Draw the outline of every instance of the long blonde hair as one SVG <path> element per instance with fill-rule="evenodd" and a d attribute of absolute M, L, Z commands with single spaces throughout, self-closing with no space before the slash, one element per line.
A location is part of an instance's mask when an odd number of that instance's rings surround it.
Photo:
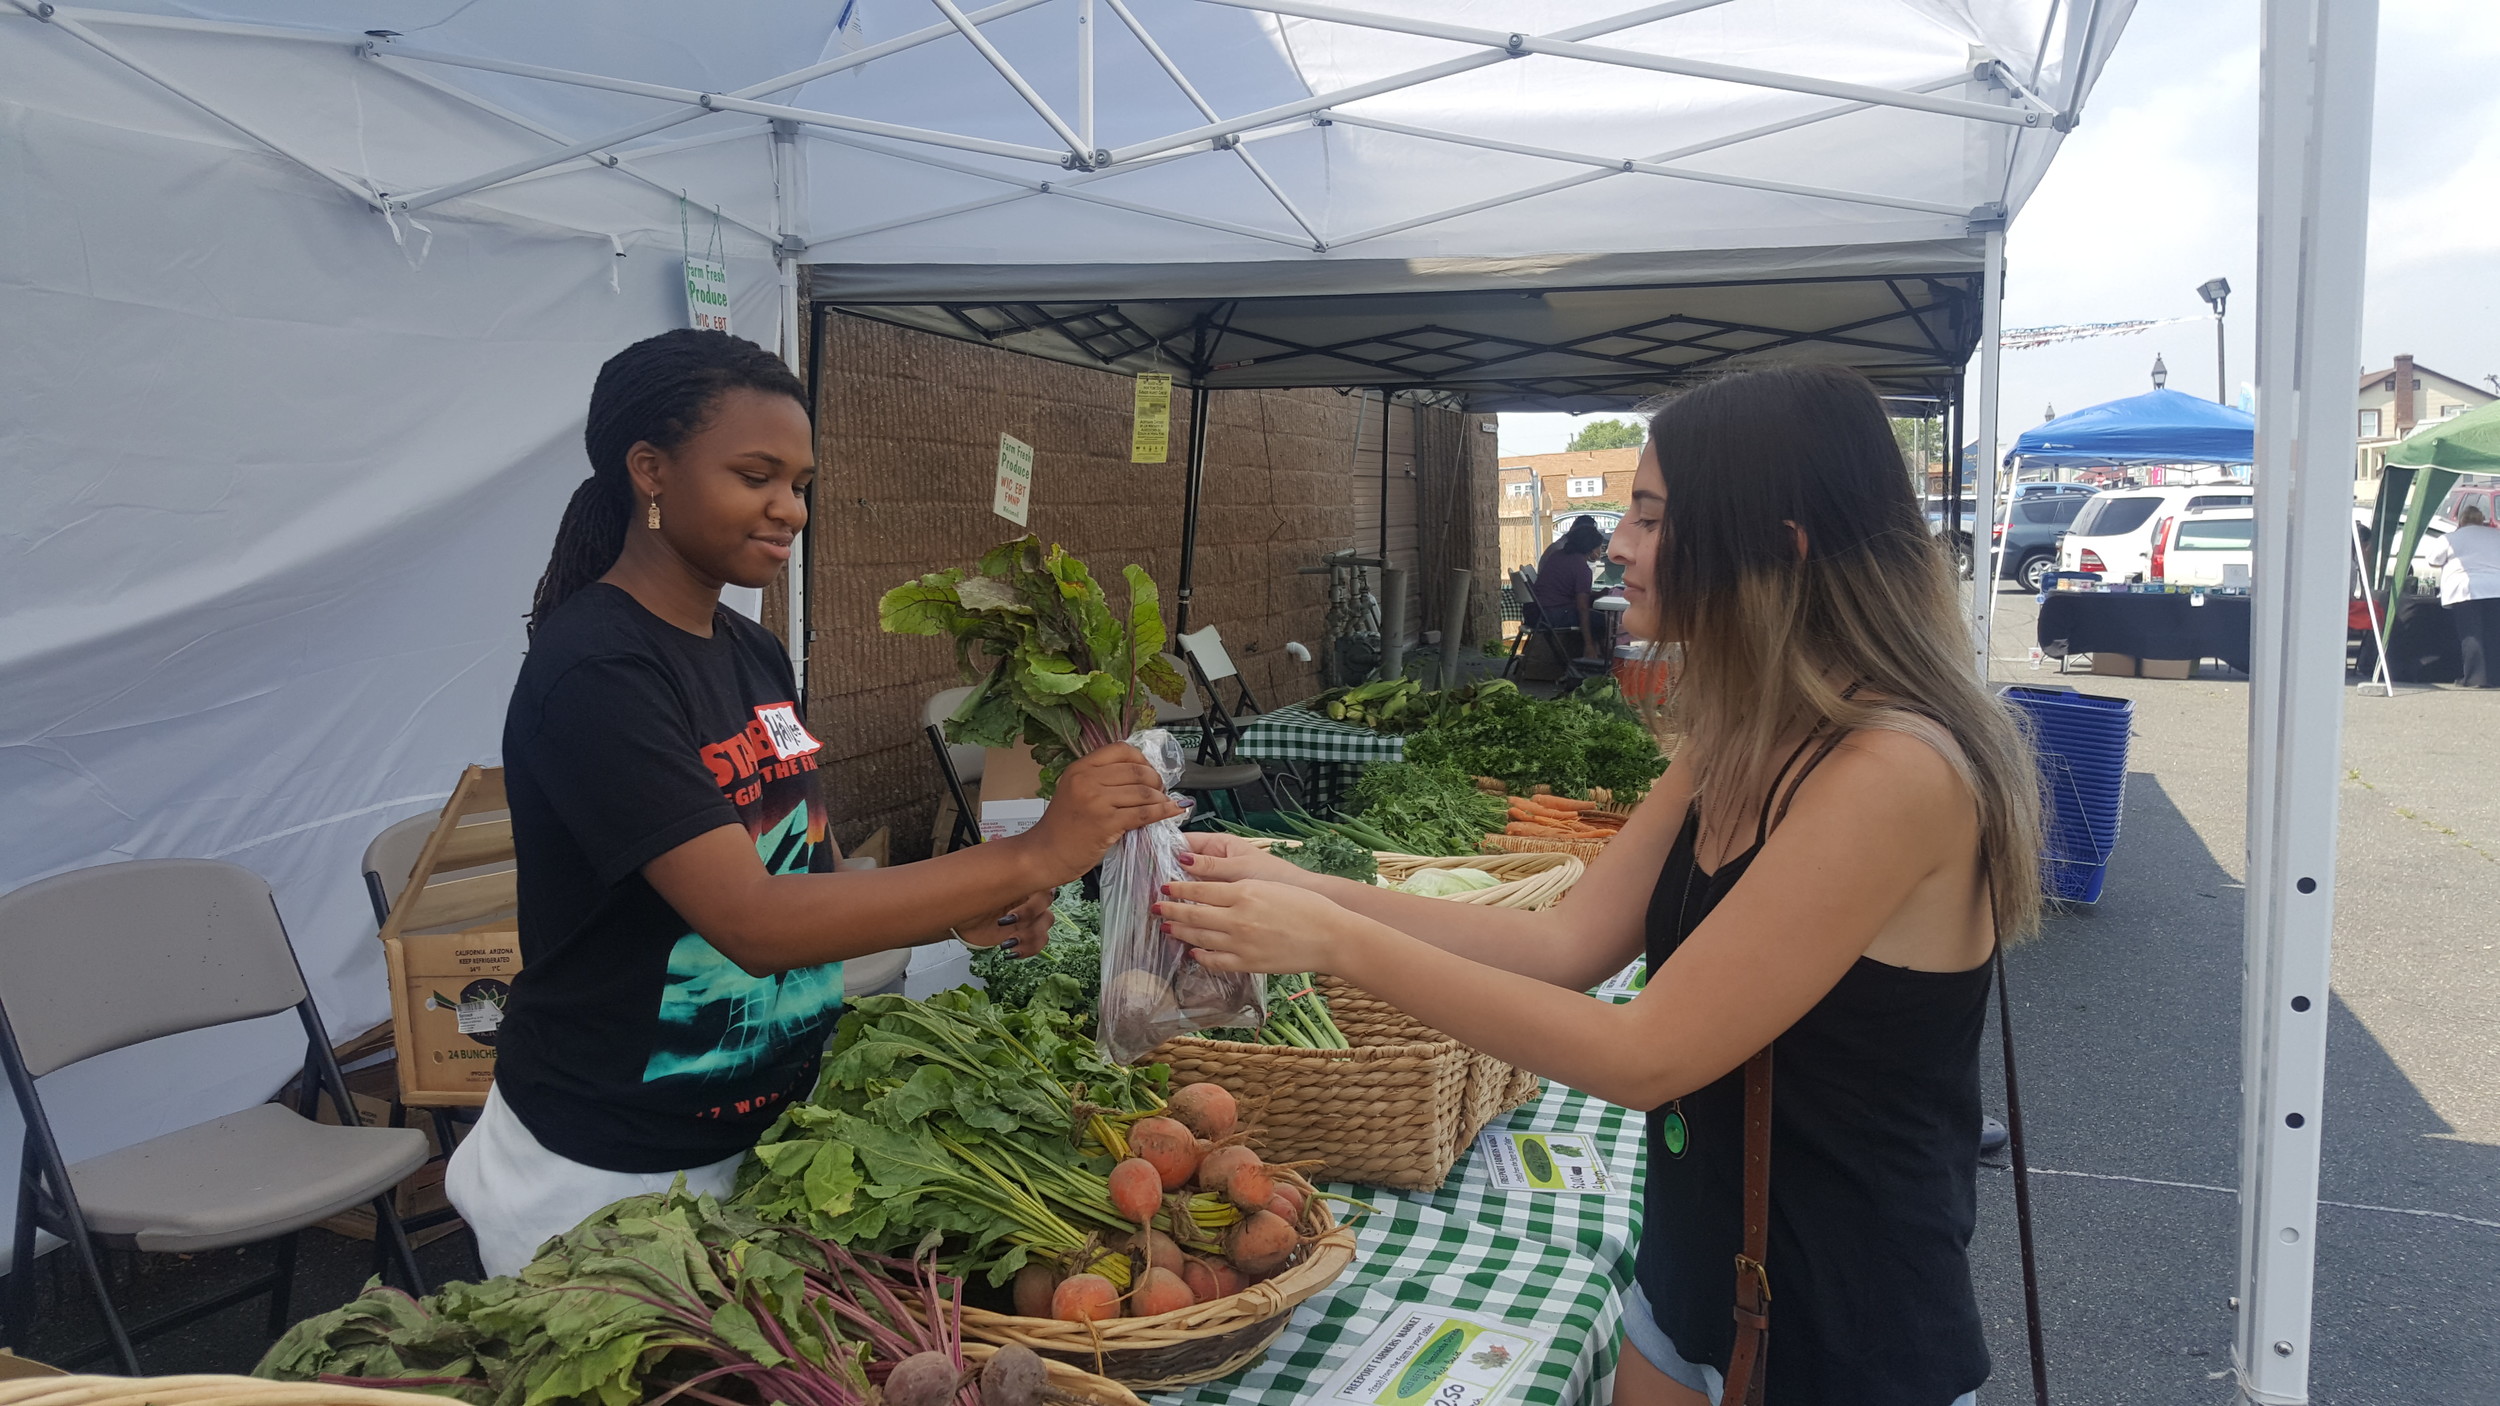
<path fill-rule="evenodd" d="M 1872 727 L 1907 732 L 1932 742 L 1963 779 L 1976 805 L 1982 863 L 2000 939 L 2011 941 L 2031 933 L 2040 919 L 2042 824 L 2039 771 L 2019 716 L 1975 679 L 1968 632 L 1946 556 L 1931 536 L 1880 399 L 1869 381 L 1844 369 L 1799 365 L 1713 378 L 1663 406 L 1650 421 L 1650 444 L 1665 483 L 1665 516 L 1655 562 L 1662 638 L 1682 644 L 1681 677 L 1665 704 L 1664 724 L 1693 741 L 1694 792 L 1706 815 L 1730 817 L 1778 802 L 1767 794 L 1786 753 L 1781 744 L 1819 727 L 1830 737 Z"/>

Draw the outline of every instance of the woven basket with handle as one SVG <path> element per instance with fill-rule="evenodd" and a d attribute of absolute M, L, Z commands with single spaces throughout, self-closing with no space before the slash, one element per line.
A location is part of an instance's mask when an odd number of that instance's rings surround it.
<path fill-rule="evenodd" d="M 1204 1080 L 1222 1085 L 1251 1110 L 1244 1119 L 1257 1125 L 1263 1155 L 1276 1162 L 1317 1161 L 1314 1177 L 1403 1190 L 1436 1189 L 1488 1119 L 1531 1098 L 1541 1086 L 1530 1076 L 1417 1022 L 1394 1006 L 1330 975 L 1313 981 L 1353 1049 L 1317 1050 L 1188 1037 L 1166 1041 L 1146 1058 L 1170 1066 L 1175 1086 Z"/>
<path fill-rule="evenodd" d="M 441 1402 L 447 1398 L 435 1393 L 373 1389 L 318 1382 L 273 1381 L 232 1375 L 196 1375 L 135 1378 L 71 1375 L 0 1382 L 0 1406 L 411 1406 L 418 1400 Z M 1065 1362 L 1046 1360 L 1050 1385 L 1093 1406 L 1144 1406 L 1140 1398 L 1126 1387 Z M 963 1354 L 968 1362 L 980 1363 L 996 1350 L 993 1345 L 966 1341 Z"/>
<path fill-rule="evenodd" d="M 1163 1391 L 1221 1378 L 1258 1360 L 1285 1328 L 1294 1308 L 1332 1283 L 1352 1262 L 1356 1241 L 1352 1227 L 1337 1222 L 1319 1196 L 1307 1195 L 1300 1230 L 1311 1237 L 1292 1266 L 1238 1293 L 1161 1315 L 1117 1318 L 1090 1323 L 1002 1314 L 966 1305 L 962 1313 L 965 1336 L 995 1343 L 1021 1343 L 1053 1363 L 1073 1366 L 1143 1392 Z M 1278 1177 L 1310 1191 L 1310 1184 L 1297 1174 L 1282 1171 Z"/>

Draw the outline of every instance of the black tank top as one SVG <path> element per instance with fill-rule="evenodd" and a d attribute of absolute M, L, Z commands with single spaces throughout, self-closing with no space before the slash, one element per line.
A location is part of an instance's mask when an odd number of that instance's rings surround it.
<path fill-rule="evenodd" d="M 1768 1273 L 1771 1302 L 1766 1401 L 1773 1406 L 1943 1406 L 1984 1383 L 1990 1370 L 1969 1271 L 1979 1127 L 1978 1051 L 1990 974 L 1987 964 L 1962 972 L 1913 971 L 1860 957 L 1821 1001 L 1775 1041 Z M 1741 1068 L 1649 1116 L 1644 1225 L 1636 1275 L 1660 1326 L 1686 1360 L 1726 1370 L 1733 1341 L 1734 1264 L 1741 1245 L 1743 1077 Z M 1767 799 L 1754 845 L 1709 874 L 1697 867 L 1698 813 L 1689 814 L 1653 892 L 1646 923 L 1648 969 L 1654 973 L 1742 877 L 1776 819 Z M 1793 778 L 1798 783 L 1837 743 L 1833 738 Z M 1771 790 L 1779 798 L 1803 746 Z"/>

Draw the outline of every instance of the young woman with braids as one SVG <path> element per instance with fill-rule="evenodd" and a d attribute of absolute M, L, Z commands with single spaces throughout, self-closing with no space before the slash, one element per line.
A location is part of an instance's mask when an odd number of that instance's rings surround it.
<path fill-rule="evenodd" d="M 523 965 L 497 1036 L 498 1078 L 477 1126 L 453 1155 L 446 1191 L 476 1235 L 489 1274 L 515 1273 L 542 1242 L 612 1201 L 686 1180 L 693 1190 L 726 1194 L 739 1161 L 790 1098 L 804 1096 L 845 991 L 842 963 L 946 936 L 1037 951 L 1047 939 L 1052 889 L 1090 869 L 1124 832 L 1178 812 L 1134 748 L 1108 747 L 1069 766 L 1042 821 L 1024 835 L 896 869 L 837 872 L 818 793 L 818 742 L 806 729 L 782 644 L 718 602 L 724 585 L 763 587 L 779 573 L 807 516 L 804 493 L 815 467 L 803 387 L 770 352 L 725 334 L 680 329 L 633 344 L 601 367 L 584 431 L 592 472 L 571 497 L 530 615 L 530 647 L 507 713 L 503 751 L 517 859 Z"/>
<path fill-rule="evenodd" d="M 1974 679 L 1956 589 L 1922 515 L 1877 393 L 1852 372 L 1799 366 L 1730 376 L 1689 391 L 1656 415 L 1612 558 L 1624 565 L 1631 634 L 1682 645 L 1683 668 L 1667 721 L 1683 739 L 1669 770 L 1562 905 L 1539 913 L 1454 905 L 1306 873 L 1225 837 L 1193 836 L 1192 882 L 1173 885 L 1165 921 L 1212 968 L 1335 973 L 1475 1047 L 1649 1116 L 1644 1222 L 1614 1399 L 1625 1406 L 1734 1401 L 1732 1374 L 1779 1406 L 1947 1406 L 1968 1401 L 1990 1372 L 1968 1266 L 1980 1121 L 1978 1051 L 1993 950 L 2034 927 L 2040 908 L 2040 802 L 2034 758 L 2013 716 Z M 1746 1246 L 1748 1066 L 1767 1070 L 1767 1252 Z M 1642 955 L 1651 974 L 1637 998 L 1617 1006 L 1581 994 Z"/>

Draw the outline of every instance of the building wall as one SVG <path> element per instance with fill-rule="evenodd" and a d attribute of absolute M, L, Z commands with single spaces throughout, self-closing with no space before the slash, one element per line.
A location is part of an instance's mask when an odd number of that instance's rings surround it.
<path fill-rule="evenodd" d="M 1565 520 L 1582 505 L 1608 502 L 1628 509 L 1640 451 L 1636 448 L 1615 449 L 1504 457 L 1499 462 L 1497 491 L 1501 525 L 1501 565 L 1504 572 L 1534 563 L 1550 540 L 1552 524 Z M 1541 483 L 1548 532 L 1540 540 L 1532 518 L 1536 495 L 1523 491 L 1532 483 Z M 1572 498 L 1568 491 L 1571 480 L 1602 479 L 1602 491 L 1595 496 Z"/>
<path fill-rule="evenodd" d="M 2356 402 L 2357 472 L 2363 498 L 2374 494 L 2387 449 L 2417 431 L 2500 399 L 2488 391 L 2421 366 L 2410 355 L 2397 357 L 2391 368 L 2361 383 Z"/>
<path fill-rule="evenodd" d="M 922 857 L 941 779 L 921 729 L 927 699 L 961 682 L 947 641 L 879 633 L 875 607 L 884 590 L 928 572 L 966 562 L 1019 530 L 990 509 L 1000 433 L 1013 434 L 1036 449 L 1029 530 L 1069 548 L 1108 583 L 1131 561 L 1145 568 L 1160 587 L 1169 624 L 1179 571 L 1189 391 L 1176 391 L 1170 463 L 1129 464 L 1133 382 L 1128 378 L 837 314 L 825 318 L 817 413 L 819 474 L 811 539 L 810 723 L 827 748 L 827 799 L 837 838 L 853 846 L 879 826 L 892 826 L 895 859 Z M 1319 652 L 1327 577 L 1297 573 L 1329 551 L 1378 547 L 1380 400 L 1323 390 L 1214 392 L 1190 625 L 1217 625 L 1247 684 L 1271 708 L 1319 689 L 1316 665 L 1291 661 L 1283 645 L 1295 639 Z M 1392 478 L 1387 511 L 1394 553 L 1415 557 L 1414 416 L 1454 414 L 1399 404 L 1391 415 Z"/>

